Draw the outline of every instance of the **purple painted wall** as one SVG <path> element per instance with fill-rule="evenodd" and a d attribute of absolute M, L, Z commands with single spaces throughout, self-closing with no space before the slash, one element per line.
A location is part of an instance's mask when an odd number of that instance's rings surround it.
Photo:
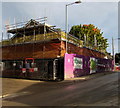
<path fill-rule="evenodd" d="M 65 54 L 65 59 L 64 64 L 65 62 L 64 67 L 64 72 L 65 78 L 70 78 L 79 77 L 80 76 L 89 74 L 89 70 L 90 70 L 89 66 L 89 62 L 87 61 L 89 61 L 89 57 L 86 57 L 82 55 L 72 54 Z M 74 62 L 74 58 L 81 58 L 82 59 L 82 63 L 81 68 L 75 68 L 74 64 L 75 66 Z"/>
<path fill-rule="evenodd" d="M 87 75 L 91 73 L 101 72 L 108 71 L 112 71 L 113 67 L 113 65 L 112 60 L 108 59 L 104 59 L 92 57 L 85 56 L 81 55 L 73 54 L 65 54 L 64 69 L 64 77 L 65 79 L 68 78 L 81 77 L 79 76 Z M 96 68 L 95 70 L 91 70 L 90 65 L 90 58 L 94 58 L 96 61 Z M 76 63 L 77 64 L 79 65 L 77 67 Z M 77 63 L 78 61 L 80 63 Z"/>
<path fill-rule="evenodd" d="M 65 59 L 64 64 L 64 76 L 65 80 L 67 78 L 74 78 L 73 71 L 74 69 L 73 64 L 73 60 L 74 54 L 65 54 L 65 58 L 64 61 Z"/>

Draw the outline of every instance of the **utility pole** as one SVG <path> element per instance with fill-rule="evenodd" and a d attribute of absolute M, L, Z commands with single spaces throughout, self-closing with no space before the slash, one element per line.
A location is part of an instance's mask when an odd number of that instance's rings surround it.
<path fill-rule="evenodd" d="M 3 30 L 2 33 L 2 37 L 1 41 L 3 41 Z"/>
<path fill-rule="evenodd" d="M 94 44 L 96 48 L 97 46 L 97 41 L 95 33 L 94 35 Z"/>
<path fill-rule="evenodd" d="M 115 60 L 114 47 L 114 40 L 112 36 L 112 48 L 113 60 L 114 70 L 115 72 Z"/>
<path fill-rule="evenodd" d="M 84 33 L 84 46 L 86 46 L 86 35 Z"/>

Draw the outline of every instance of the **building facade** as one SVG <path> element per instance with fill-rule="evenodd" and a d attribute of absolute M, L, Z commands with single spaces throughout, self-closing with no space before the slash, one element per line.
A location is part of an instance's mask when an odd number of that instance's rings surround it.
<path fill-rule="evenodd" d="M 68 35 L 68 41 L 67 43 L 68 53 L 66 53 L 66 36 L 65 32 L 62 31 L 55 28 L 45 23 L 40 23 L 34 20 L 30 20 L 25 25 L 21 27 L 12 28 L 7 31 L 9 34 L 13 34 L 11 38 L 8 34 L 9 39 L 1 41 L 2 45 L 0 49 L 2 53 L 1 67 L 2 71 L 2 76 L 5 77 L 30 78 L 29 79 L 51 80 L 63 80 L 67 78 L 69 78 L 80 77 L 80 76 L 102 71 L 108 71 L 112 70 L 113 66 L 112 65 L 112 59 L 107 55 L 108 59 L 105 59 L 106 55 L 105 53 L 95 50 L 91 48 L 87 48 L 83 45 L 83 41 L 71 35 Z"/>

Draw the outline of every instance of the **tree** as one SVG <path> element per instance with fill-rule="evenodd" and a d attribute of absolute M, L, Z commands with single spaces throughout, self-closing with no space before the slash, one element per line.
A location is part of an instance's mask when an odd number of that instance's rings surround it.
<path fill-rule="evenodd" d="M 84 42 L 84 45 L 88 47 L 92 47 L 98 49 L 98 50 L 102 50 L 106 51 L 106 49 L 108 46 L 107 39 L 106 39 L 101 35 L 103 35 L 103 31 L 102 33 L 101 30 L 96 27 L 95 26 L 91 24 L 87 25 L 80 25 L 82 24 L 78 25 L 72 26 L 70 31 L 69 34 L 73 35 L 81 40 L 85 41 Z"/>

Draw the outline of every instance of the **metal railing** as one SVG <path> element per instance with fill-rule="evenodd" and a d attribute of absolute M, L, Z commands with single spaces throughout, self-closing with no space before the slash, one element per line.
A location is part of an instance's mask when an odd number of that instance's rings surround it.
<path fill-rule="evenodd" d="M 0 42 L 0 46 L 6 46 L 19 44 L 28 43 L 32 43 L 44 41 L 49 41 L 55 39 L 63 40 L 64 41 L 66 40 L 66 36 L 65 32 L 61 31 L 57 32 L 54 32 L 42 34 L 33 35 L 20 37 L 14 37 L 13 39 L 13 37 L 9 39 L 3 40 L 4 41 Z M 69 34 L 68 33 L 68 37 L 67 40 L 68 38 L 68 43 L 71 43 L 79 47 L 84 47 L 97 51 L 104 53 L 107 51 L 101 49 L 98 47 L 96 47 L 91 44 L 84 44 L 83 41 Z"/>
<path fill-rule="evenodd" d="M 1 44 L 4 46 L 5 45 L 17 44 L 21 44 L 31 42 L 47 41 L 49 40 L 56 39 L 62 40 L 66 40 L 65 32 L 63 32 L 59 31 L 61 32 L 56 32 L 41 34 L 27 36 L 17 37 L 11 38 L 7 40 L 4 40 L 1 42 L 0 43 Z M 68 36 L 68 41 L 69 43 L 73 43 L 74 44 L 82 47 L 83 45 L 83 41 L 78 39 L 71 35 Z"/>
<path fill-rule="evenodd" d="M 5 25 L 5 26 L 8 31 L 11 30 L 20 28 L 26 26 L 26 24 L 28 24 L 31 20 L 29 21 L 26 21 L 12 24 L 8 25 Z M 36 23 L 44 24 L 45 22 L 46 20 L 47 22 L 47 17 L 41 17 L 43 18 L 33 19 L 32 20 L 38 22 Z"/>

